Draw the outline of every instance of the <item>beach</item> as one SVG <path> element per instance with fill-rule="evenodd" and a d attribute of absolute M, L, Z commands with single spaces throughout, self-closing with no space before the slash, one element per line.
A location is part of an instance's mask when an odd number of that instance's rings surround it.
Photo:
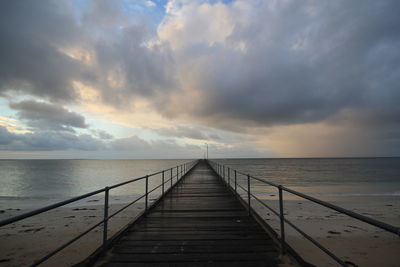
<path fill-rule="evenodd" d="M 398 267 L 400 260 L 400 238 L 396 235 L 359 221 L 348 216 L 307 201 L 293 200 L 284 201 L 284 213 L 286 218 L 337 256 L 358 266 L 365 266 L 370 267 L 379 266 Z M 364 215 L 395 226 L 400 226 L 400 198 L 347 198 L 330 202 L 334 204 Z M 285 230 L 286 240 L 296 251 L 301 256 L 307 261 L 317 266 L 339 266 L 333 260 L 309 241 L 303 237 L 290 226 L 285 223 Z M 266 222 L 272 226 L 275 231 L 279 233 L 280 229 L 277 217 L 265 208 L 253 201 L 253 205 Z M 266 204 L 278 211 L 277 201 L 265 200 Z"/>
<path fill-rule="evenodd" d="M 61 207 L 21 221 L 5 226 L 0 229 L 0 266 L 27 266 L 63 244 L 81 233 L 103 219 L 103 205 L 99 204 L 102 199 L 97 198 L 93 198 L 72 206 Z M 101 245 L 103 236 L 103 226 L 100 225 L 86 235 L 45 262 L 40 266 L 70 266 L 83 260 Z M 108 224 L 109 228 L 108 236 L 110 237 L 130 222 L 143 210 L 143 203 L 133 205 L 110 219 Z M 4 207 L 4 200 L 0 208 L 0 219 L 7 218 L 32 210 L 24 207 L 23 203 L 12 208 Z M 111 214 L 124 206 L 126 201 L 121 201 L 122 197 L 117 197 L 118 204 L 111 204 L 109 210 L 109 214 Z"/>
<path fill-rule="evenodd" d="M 399 266 L 400 238 L 392 234 L 348 217 L 337 212 L 306 201 L 294 200 L 289 200 L 284 203 L 285 217 L 341 258 L 360 266 L 387 266 L 392 267 Z M 72 238 L 102 219 L 103 213 L 103 205 L 99 204 L 102 199 L 98 198 L 93 198 L 70 207 L 62 207 L 2 228 L 0 234 L 0 266 L 25 266 Z M 393 225 L 400 225 L 400 198 L 382 198 L 378 199 L 356 198 L 346 198 L 332 203 Z M 101 244 L 102 236 L 102 225 L 46 262 L 43 266 L 69 266 L 79 262 L 87 257 Z M 318 266 L 338 266 L 332 260 L 310 242 L 286 225 L 286 240 L 304 259 Z M 109 223 L 109 236 L 116 232 L 129 222 L 144 209 L 142 203 L 129 208 L 125 211 L 111 219 Z M 265 208 L 253 201 L 252 205 L 273 228 L 279 233 L 279 222 L 275 216 Z M 0 208 L 0 218 L 5 218 L 30 210 L 16 207 L 6 208 L 3 204 Z M 110 205 L 110 213 L 121 207 L 127 201 L 120 197 L 113 198 L 120 203 Z M 277 200 L 264 200 L 269 205 L 277 210 Z"/>

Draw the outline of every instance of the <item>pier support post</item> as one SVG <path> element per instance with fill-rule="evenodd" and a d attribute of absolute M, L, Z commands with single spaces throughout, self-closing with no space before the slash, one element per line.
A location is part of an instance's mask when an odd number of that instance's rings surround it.
<path fill-rule="evenodd" d="M 281 250 L 282 254 L 285 254 L 285 236 L 284 221 L 283 204 L 283 193 L 282 186 L 280 185 L 278 186 L 279 192 L 279 200 L 280 218 L 280 222 L 281 240 Z"/>
<path fill-rule="evenodd" d="M 104 215 L 103 232 L 103 246 L 104 248 L 107 242 L 108 236 L 107 238 L 108 230 L 108 217 L 109 199 L 109 187 L 105 187 L 105 191 L 104 208 Z"/>

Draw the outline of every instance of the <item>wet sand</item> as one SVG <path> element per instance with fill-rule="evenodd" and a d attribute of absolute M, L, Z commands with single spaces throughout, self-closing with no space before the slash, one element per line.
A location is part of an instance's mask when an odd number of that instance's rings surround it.
<path fill-rule="evenodd" d="M 307 201 L 291 200 L 285 202 L 284 216 L 325 246 L 338 256 L 359 266 L 399 266 L 400 258 L 400 238 L 395 235 L 358 221 L 349 217 Z M 103 218 L 103 212 L 102 199 L 91 199 L 74 206 L 60 208 L 11 225 L 0 228 L 0 266 L 24 266 L 29 264 L 83 231 Z M 347 199 L 335 202 L 335 204 L 362 214 L 396 226 L 400 226 L 400 205 L 399 198 L 383 198 L 377 199 L 347 198 Z M 47 262 L 42 266 L 69 266 L 79 262 L 89 255 L 101 244 L 102 236 L 102 226 L 100 226 Z M 306 260 L 318 266 L 338 266 L 331 259 L 307 240 L 299 235 L 287 225 L 286 230 L 287 242 Z M 109 221 L 109 237 L 133 219 L 137 214 L 143 210 L 143 205 L 139 204 L 128 209 Z M 275 216 L 265 208 L 252 201 L 253 205 L 273 228 L 279 232 L 279 222 Z M 19 207 L 8 208 L 4 200 L 0 206 L 0 218 L 7 218 L 30 210 Z M 124 203 L 115 203 L 110 205 L 110 214 L 121 207 Z M 269 205 L 277 210 L 277 200 L 265 200 Z"/>
<path fill-rule="evenodd" d="M 346 261 L 353 263 L 358 266 L 379 266 L 396 267 L 400 266 L 400 237 L 337 212 L 307 201 L 289 200 L 284 203 L 284 211 L 285 217 L 340 258 Z M 400 203 L 399 198 L 383 198 L 379 199 L 357 198 L 347 198 L 340 201 L 333 202 L 334 204 L 395 226 L 400 226 Z M 339 266 L 332 259 L 288 225 L 286 223 L 285 228 L 286 240 L 305 260 L 317 266 Z M 276 217 L 264 207 L 257 205 L 257 210 L 262 211 L 263 218 L 279 233 L 279 222 Z M 277 210 L 277 201 L 267 200 L 266 203 Z"/>
<path fill-rule="evenodd" d="M 0 266 L 27 266 L 48 253 L 81 233 L 103 219 L 103 205 L 99 204 L 104 200 L 93 199 L 85 202 L 89 205 L 85 205 L 66 207 L 62 207 L 0 228 Z M 100 225 L 83 237 L 45 262 L 42 266 L 70 266 L 83 260 L 102 244 L 103 227 Z M 133 205 L 109 220 L 109 237 L 121 229 L 143 210 L 143 204 Z M 19 208 L 5 208 L 2 204 L 0 207 L 0 218 L 7 218 L 30 210 L 29 209 Z M 109 215 L 120 208 L 125 204 L 119 203 L 110 205 Z"/>

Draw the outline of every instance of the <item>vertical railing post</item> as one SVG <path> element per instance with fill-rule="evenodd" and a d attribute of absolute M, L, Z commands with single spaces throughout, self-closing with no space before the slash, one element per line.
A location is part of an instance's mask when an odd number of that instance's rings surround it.
<path fill-rule="evenodd" d="M 165 187 L 164 189 L 165 178 L 165 174 L 163 169 L 162 174 L 162 195 L 164 195 Z"/>
<path fill-rule="evenodd" d="M 284 221 L 283 204 L 283 199 L 282 186 L 280 185 L 278 186 L 279 192 L 279 199 L 280 217 L 280 222 L 281 240 L 281 251 L 284 255 L 285 251 L 285 236 Z"/>
<path fill-rule="evenodd" d="M 170 183 L 172 189 L 173 181 L 173 168 L 171 168 L 170 175 Z"/>
<path fill-rule="evenodd" d="M 230 186 L 230 168 L 228 168 L 228 189 Z"/>
<path fill-rule="evenodd" d="M 178 171 L 178 166 L 176 167 L 177 177 L 176 178 L 178 182 L 179 174 L 178 176 L 179 169 Z"/>
<path fill-rule="evenodd" d="M 248 193 L 247 191 L 248 195 L 248 214 L 250 217 L 251 213 L 251 199 L 250 184 L 250 176 L 248 173 L 247 177 Z"/>
<path fill-rule="evenodd" d="M 225 165 L 223 165 L 223 179 L 225 182 Z"/>
<path fill-rule="evenodd" d="M 145 182 L 145 213 L 147 213 L 148 209 L 148 175 L 146 175 Z"/>
<path fill-rule="evenodd" d="M 104 215 L 103 232 L 103 246 L 104 248 L 107 242 L 108 226 L 108 217 L 109 199 L 109 187 L 105 187 L 105 191 L 104 208 Z"/>
<path fill-rule="evenodd" d="M 235 185 L 235 192 L 237 195 L 237 172 L 235 169 L 234 173 Z"/>

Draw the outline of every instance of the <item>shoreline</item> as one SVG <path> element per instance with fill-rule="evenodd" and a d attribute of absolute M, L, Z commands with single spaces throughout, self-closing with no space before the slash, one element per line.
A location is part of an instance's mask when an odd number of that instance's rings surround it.
<path fill-rule="evenodd" d="M 285 217 L 341 258 L 361 266 L 397 266 L 400 259 L 397 253 L 400 249 L 400 239 L 395 235 L 384 231 L 334 211 L 308 201 L 292 200 L 285 199 L 284 208 Z M 99 196 L 89 198 L 67 206 L 58 208 L 4 227 L 0 228 L 0 266 L 24 266 L 41 257 L 103 219 L 103 197 Z M 334 200 L 323 199 L 342 207 L 396 226 L 400 225 L 400 197 L 390 197 L 371 198 L 364 197 L 347 197 Z M 79 262 L 87 257 L 101 244 L 102 236 L 102 224 L 91 232 L 47 261 L 43 266 L 53 266 L 56 262 L 58 266 L 69 266 Z M 332 260 L 310 242 L 302 237 L 289 226 L 285 224 L 286 240 L 305 260 L 318 266 L 337 266 Z M 143 210 L 143 205 L 140 201 L 110 220 L 109 227 L 109 236 L 111 236 L 129 222 Z M 14 199 L 14 201 L 0 201 L 0 218 L 7 218 L 31 210 L 33 206 L 38 206 L 38 202 L 32 203 Z M 251 201 L 253 206 L 273 229 L 279 233 L 279 221 L 277 217 L 255 201 Z M 123 206 L 136 197 L 122 196 L 110 196 L 110 214 Z M 263 199 L 262 200 L 278 211 L 277 200 Z"/>

